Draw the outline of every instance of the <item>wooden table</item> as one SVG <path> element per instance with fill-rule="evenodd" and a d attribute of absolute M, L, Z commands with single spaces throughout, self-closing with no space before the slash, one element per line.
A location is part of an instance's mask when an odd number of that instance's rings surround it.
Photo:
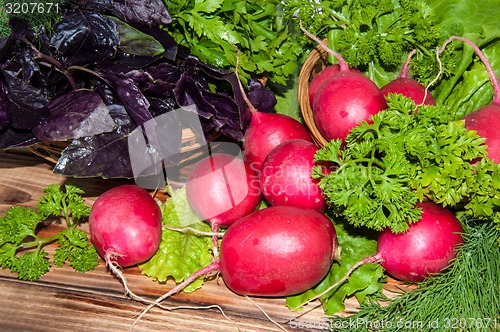
<path fill-rule="evenodd" d="M 21 281 L 13 274 L 6 270 L 0 270 L 0 331 L 121 331 L 130 329 L 135 317 L 147 306 L 126 297 L 122 283 L 108 271 L 103 261 L 94 271 L 81 274 L 68 267 L 59 268 L 54 267 L 37 282 Z M 157 308 L 151 309 L 135 327 L 136 331 L 281 331 L 252 302 L 229 291 L 220 279 L 207 282 L 201 289 L 189 294 L 181 293 L 163 302 L 167 306 L 204 306 L 214 304 L 221 306 L 228 319 L 217 309 L 194 310 L 182 309 L 167 311 Z M 52 165 L 40 157 L 21 151 L 0 151 L 0 215 L 12 205 L 20 205 L 34 207 L 45 186 L 54 183 L 76 183 L 86 191 L 85 199 L 89 205 L 106 189 L 130 181 L 124 180 L 82 179 L 68 178 L 52 173 Z M 299 313 L 290 311 L 285 305 L 285 299 L 253 299 L 272 319 L 280 323 L 289 331 L 303 331 L 320 330 L 325 327 L 325 317 L 320 307 L 295 320 Z M 138 268 L 128 268 L 123 271 L 133 292 L 149 299 L 154 300 L 172 288 L 174 283 L 158 284 L 142 274 Z M 54 233 L 60 226 L 52 225 L 40 231 L 43 236 Z M 348 309 L 355 309 L 357 302 L 350 299 L 347 303 Z M 53 254 L 54 246 L 48 251 Z"/>

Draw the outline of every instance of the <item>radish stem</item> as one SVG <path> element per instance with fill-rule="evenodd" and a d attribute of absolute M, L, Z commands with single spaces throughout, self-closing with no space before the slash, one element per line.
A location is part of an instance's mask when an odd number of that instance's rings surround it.
<path fill-rule="evenodd" d="M 348 64 L 339 53 L 331 49 L 317 37 L 313 35 L 303 27 L 301 20 L 299 23 L 300 27 L 300 28 L 304 33 L 307 36 L 314 41 L 319 45 L 328 53 L 336 57 L 339 63 L 340 69 L 340 71 L 349 71 L 349 67 Z"/>
<path fill-rule="evenodd" d="M 301 304 L 293 309 L 298 309 L 303 307 L 308 304 L 320 298 L 325 295 L 329 292 L 345 282 L 356 269 L 362 265 L 370 263 L 379 263 L 383 261 L 383 259 L 380 253 L 368 257 L 360 261 L 359 261 L 350 268 L 343 277 L 329 287 L 324 291 L 318 294 L 312 298 Z"/>
<path fill-rule="evenodd" d="M 416 53 L 416 49 L 415 49 L 410 52 L 409 53 L 405 62 L 403 65 L 400 75 L 401 78 L 405 78 L 408 76 L 410 61 L 411 63 L 411 59 Z"/>
<path fill-rule="evenodd" d="M 479 57 L 485 66 L 488 73 L 490 77 L 490 80 L 494 90 L 494 97 L 492 103 L 500 106 L 500 86 L 499 81 L 490 63 L 487 58 L 477 45 L 470 40 L 466 38 L 456 36 L 452 36 L 446 40 L 443 44 L 441 49 L 438 53 L 442 53 L 448 44 L 455 40 L 461 41 L 467 44 L 472 47 L 474 51 Z"/>

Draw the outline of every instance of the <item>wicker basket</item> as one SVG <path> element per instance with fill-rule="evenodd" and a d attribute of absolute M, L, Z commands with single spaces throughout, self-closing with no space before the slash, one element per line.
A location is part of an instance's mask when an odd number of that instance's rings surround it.
<path fill-rule="evenodd" d="M 56 164 L 62 152 L 70 143 L 70 141 L 58 141 L 56 142 L 40 142 L 27 147 L 27 150 L 34 154 L 43 158 L 51 163 Z M 181 161 L 185 162 L 189 162 L 203 155 L 203 146 L 199 143 L 195 134 L 189 127 L 182 130 L 182 140 L 181 153 L 187 157 Z"/>
<path fill-rule="evenodd" d="M 312 110 L 309 100 L 309 84 L 312 78 L 328 65 L 327 60 L 327 52 L 319 46 L 312 50 L 303 65 L 299 74 L 298 89 L 298 100 L 301 112 L 306 125 L 309 129 L 313 138 L 317 145 L 324 146 L 327 142 L 327 141 L 320 132 L 317 127 L 313 117 Z M 327 45 L 327 41 L 326 39 L 322 41 Z"/>

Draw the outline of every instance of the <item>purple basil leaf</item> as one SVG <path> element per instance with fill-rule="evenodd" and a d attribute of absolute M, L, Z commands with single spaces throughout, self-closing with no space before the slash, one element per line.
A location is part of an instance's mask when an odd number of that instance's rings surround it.
<path fill-rule="evenodd" d="M 101 12 L 109 12 L 120 19 L 129 23 L 135 23 L 147 26 L 158 26 L 172 23 L 171 22 L 171 17 L 165 5 L 162 0 L 120 0 L 116 1 L 110 0 L 77 0 L 81 7 Z"/>
<path fill-rule="evenodd" d="M 73 140 L 71 144 L 64 149 L 53 170 L 54 173 L 68 176 L 83 177 L 124 178 L 131 178 L 133 175 L 128 148 L 128 137 L 136 126 L 122 105 L 112 105 L 108 106 L 110 114 L 116 124 L 116 129 L 112 132 Z"/>
<path fill-rule="evenodd" d="M 254 107 L 261 112 L 269 112 L 276 106 L 277 100 L 275 94 L 268 89 L 258 80 L 254 79 L 250 79 L 249 84 L 249 91 L 247 92 L 247 96 L 249 100 Z"/>
<path fill-rule="evenodd" d="M 76 11 L 63 17 L 63 19 L 54 26 L 54 31 L 50 41 L 50 46 L 54 49 L 58 59 L 67 65 L 87 65 L 91 63 L 99 62 L 108 57 L 112 57 L 116 54 L 119 43 L 119 39 L 115 22 L 111 19 L 107 18 L 96 12 Z"/>
<path fill-rule="evenodd" d="M 8 103 L 8 99 L 6 94 L 6 90 L 4 85 L 0 80 L 0 131 L 5 128 L 9 125 L 8 109 L 7 107 Z"/>
<path fill-rule="evenodd" d="M 52 100 L 48 106 L 50 112 L 50 116 L 40 121 L 40 123 L 33 128 L 33 132 L 38 140 L 43 141 L 62 141 L 96 135 L 114 130 L 115 124 L 109 113 L 108 109 L 99 95 L 95 92 L 88 90 L 82 89 L 80 90 L 74 90 Z"/>
<path fill-rule="evenodd" d="M 118 73 L 108 72 L 101 75 L 110 82 L 118 98 L 125 107 L 127 111 L 137 125 L 141 125 L 147 121 L 152 119 L 153 117 L 149 109 L 149 103 L 146 97 L 145 97 L 136 81 L 132 78 L 122 73 Z"/>
<path fill-rule="evenodd" d="M 87 5 L 93 6 L 103 11 L 109 11 L 119 18 L 129 23 L 136 23 L 144 25 L 157 26 L 171 23 L 171 17 L 166 6 L 162 0 L 120 0 L 116 1 L 106 0 L 88 0 L 90 1 L 80 0 L 80 1 Z"/>
<path fill-rule="evenodd" d="M 37 141 L 34 137 L 33 133 L 29 130 L 18 130 L 11 127 L 8 127 L 0 131 L 0 148 L 4 149 L 5 148 L 12 148 L 17 147 L 28 146 L 33 144 L 37 142 Z"/>
<path fill-rule="evenodd" d="M 32 39 L 34 38 L 36 34 L 27 21 L 19 18 L 15 16 L 12 16 L 9 20 L 9 26 L 11 29 L 11 36 L 15 36 L 17 38 L 21 38 Z"/>
<path fill-rule="evenodd" d="M 30 129 L 38 123 L 40 119 L 49 115 L 48 104 L 48 99 L 46 95 L 46 91 L 37 88 L 30 85 L 26 82 L 20 79 L 12 78 L 9 86 L 7 96 L 9 100 L 8 107 L 8 112 L 11 125 L 17 129 Z"/>

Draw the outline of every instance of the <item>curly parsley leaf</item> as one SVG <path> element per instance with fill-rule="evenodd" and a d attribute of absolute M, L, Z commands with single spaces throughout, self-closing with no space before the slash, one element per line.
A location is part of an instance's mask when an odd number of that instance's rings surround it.
<path fill-rule="evenodd" d="M 99 263 L 99 258 L 96 250 L 94 246 L 88 244 L 88 238 L 86 233 L 80 230 L 73 228 L 69 228 L 63 231 L 59 239 L 59 248 L 55 249 L 54 260 L 54 264 L 59 267 L 62 267 L 67 261 L 76 271 L 83 272 L 93 270 Z"/>
<path fill-rule="evenodd" d="M 50 184 L 44 190 L 44 196 L 41 197 L 37 206 L 38 211 L 45 217 L 54 216 L 64 216 L 69 227 L 72 225 L 73 221 L 70 216 L 76 220 L 81 220 L 89 216 L 90 211 L 90 207 L 86 205 L 81 195 L 84 194 L 83 190 L 78 187 L 71 185 L 65 185 L 62 191 L 60 186 L 56 184 Z"/>
<path fill-rule="evenodd" d="M 465 210 L 475 217 L 488 218 L 496 211 L 500 211 L 498 191 L 498 176 L 499 166 L 487 160 L 484 139 L 479 137 L 476 132 L 465 129 L 463 121 L 451 121 L 454 117 L 453 110 L 445 106 L 421 106 L 415 113 L 415 105 L 411 100 L 400 95 L 390 95 L 388 99 L 388 108 L 372 117 L 370 123 L 365 122 L 352 130 L 346 140 L 344 147 L 340 141 L 331 141 L 315 155 L 316 162 L 332 162 L 335 166 L 333 171 L 325 174 L 319 166 L 314 167 L 313 176 L 320 179 L 320 185 L 328 202 L 332 205 L 336 214 L 346 218 L 352 225 L 379 230 L 389 227 L 393 232 L 398 233 L 405 231 L 409 223 L 416 222 L 420 217 L 420 211 L 414 204 L 427 198 L 445 206 L 454 207 L 466 203 Z M 482 160 L 476 165 L 476 160 Z"/>
<path fill-rule="evenodd" d="M 82 190 L 72 185 L 66 185 L 63 191 L 59 185 L 49 185 L 45 190 L 37 205 L 38 211 L 31 208 L 16 206 L 10 207 L 0 219 L 0 267 L 18 274 L 18 279 L 34 281 L 38 279 L 50 270 L 51 262 L 48 252 L 43 249 L 46 245 L 58 242 L 59 246 L 54 253 L 53 261 L 56 266 L 62 266 L 67 260 L 76 271 L 84 272 L 94 269 L 98 262 L 98 255 L 94 247 L 89 243 L 87 234 L 75 228 L 79 225 L 74 220 L 87 218 L 91 208 L 86 207 L 81 196 Z M 53 236 L 47 237 L 40 237 L 37 233 L 37 226 L 46 221 L 49 216 L 64 218 L 68 223 L 68 227 Z"/>
<path fill-rule="evenodd" d="M 379 86 L 384 85 L 397 76 L 407 54 L 414 49 L 418 51 L 410 69 L 413 77 L 423 83 L 428 83 L 435 77 L 438 71 L 438 67 L 433 50 L 439 43 L 440 31 L 432 8 L 423 1 L 399 0 L 373 0 L 351 1 L 346 0 L 332 1 L 310 1 L 292 0 L 286 2 L 285 7 L 288 12 L 296 13 L 298 20 L 302 21 L 305 28 L 315 35 L 328 39 L 329 47 L 340 53 L 350 66 L 355 67 L 363 71 Z M 444 69 L 446 75 L 449 63 L 448 59 L 443 59 Z"/>
<path fill-rule="evenodd" d="M 178 283 L 183 281 L 192 274 L 210 264 L 213 258 L 212 251 L 212 238 L 206 236 L 193 233 L 189 231 L 183 232 L 167 229 L 168 228 L 178 228 L 189 227 L 204 232 L 210 232 L 211 230 L 209 225 L 201 220 L 191 208 L 187 200 L 186 195 L 185 188 L 183 187 L 171 193 L 171 197 L 161 206 L 164 228 L 162 232 L 162 239 L 158 250 L 153 257 L 146 262 L 139 265 L 143 273 L 155 280 L 159 282 L 166 282 L 170 277 Z M 184 291 L 189 292 L 193 291 L 199 288 L 203 285 L 203 278 L 199 278 L 189 285 Z"/>

